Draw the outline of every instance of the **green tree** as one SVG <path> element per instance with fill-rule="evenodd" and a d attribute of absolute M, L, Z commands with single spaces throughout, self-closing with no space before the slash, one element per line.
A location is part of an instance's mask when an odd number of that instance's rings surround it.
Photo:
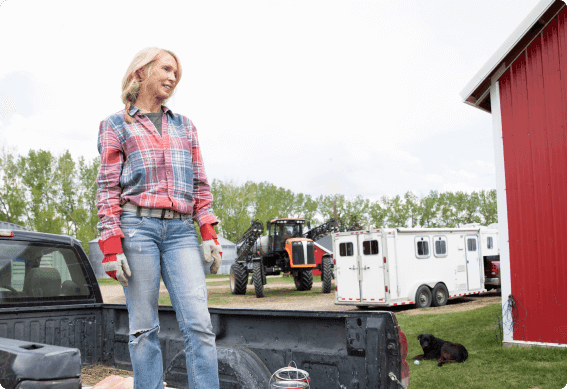
<path fill-rule="evenodd" d="M 483 225 L 487 226 L 493 223 L 498 223 L 497 206 L 497 193 L 495 189 L 492 190 L 483 190 L 478 193 L 478 211 L 482 217 Z"/>
<path fill-rule="evenodd" d="M 55 167 L 55 159 L 49 151 L 38 150 L 38 151 L 30 150 L 27 157 L 20 157 L 23 169 L 23 175 L 22 180 L 29 195 L 31 205 L 28 210 L 27 221 L 27 225 L 38 232 L 45 232 L 49 233 L 60 234 L 65 223 L 65 219 L 57 211 L 57 205 L 54 200 L 56 194 L 56 190 L 53 179 Z"/>
<path fill-rule="evenodd" d="M 366 229 L 369 224 L 369 218 L 368 214 L 370 209 L 370 201 L 359 195 L 352 199 L 345 199 L 343 209 L 339 218 L 347 231 L 353 231 Z"/>
<path fill-rule="evenodd" d="M 218 229 L 220 234 L 227 239 L 233 242 L 237 241 L 243 233 L 250 225 L 251 218 L 250 211 L 253 207 L 255 197 L 254 184 L 249 182 L 240 187 L 235 181 L 229 181 L 225 183 L 215 178 L 211 184 L 211 189 L 214 199 L 212 206 L 213 211 L 219 222 Z"/>
<path fill-rule="evenodd" d="M 27 206 L 26 195 L 26 191 L 21 179 L 22 175 L 21 166 L 14 154 L 4 147 L 0 156 L 0 221 L 6 221 L 20 225 L 24 225 Z"/>
<path fill-rule="evenodd" d="M 264 223 L 264 227 L 266 221 L 276 218 L 282 218 L 293 217 L 296 213 L 296 206 L 297 206 L 294 193 L 289 190 L 276 186 L 267 182 L 262 182 L 258 184 L 253 184 L 254 188 L 254 204 L 252 214 L 254 219 L 258 219 Z"/>
<path fill-rule="evenodd" d="M 372 226 L 376 228 L 382 228 L 386 226 L 385 220 L 387 216 L 387 212 L 386 208 L 381 206 L 380 201 L 376 201 L 371 203 L 369 207 L 368 216 L 369 214 L 369 220 Z M 383 204 L 383 199 L 382 202 Z"/>
<path fill-rule="evenodd" d="M 429 195 L 428 195 L 421 199 L 421 212 L 419 218 L 419 225 L 425 228 L 432 228 L 439 227 L 437 221 L 437 217 L 439 206 L 439 193 L 436 191 L 430 191 Z"/>
<path fill-rule="evenodd" d="M 96 204 L 97 200 L 96 193 L 97 192 L 96 179 L 100 164 L 100 158 L 96 157 L 90 162 L 85 162 L 84 158 L 80 157 L 78 161 L 78 171 L 76 171 L 76 178 L 77 184 L 75 205 L 71 215 L 72 219 L 75 221 L 75 237 L 82 242 L 82 245 L 89 256 L 89 242 L 100 235 L 96 226 L 99 220 Z"/>
<path fill-rule="evenodd" d="M 404 195 L 404 211 L 408 213 L 409 221 L 408 225 L 411 229 L 411 227 L 415 227 L 419 223 L 421 212 L 422 212 L 421 207 L 421 201 L 413 192 L 409 191 Z"/>
<path fill-rule="evenodd" d="M 386 219 L 387 227 L 406 227 L 408 226 L 407 222 L 410 217 L 409 209 L 399 195 L 397 195 L 391 199 L 385 196 L 382 199 L 384 203 L 384 207 L 386 210 Z"/>

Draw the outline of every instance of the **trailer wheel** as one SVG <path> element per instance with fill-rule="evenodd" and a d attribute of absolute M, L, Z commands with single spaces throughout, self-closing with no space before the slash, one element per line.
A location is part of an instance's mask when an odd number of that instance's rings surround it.
<path fill-rule="evenodd" d="M 418 308 L 426 308 L 431 306 L 432 300 L 432 295 L 431 291 L 429 287 L 425 285 L 421 285 L 418 289 L 416 293 L 415 303 Z"/>
<path fill-rule="evenodd" d="M 332 268 L 331 259 L 328 257 L 323 257 L 322 260 L 322 269 L 321 273 L 322 287 L 322 293 L 329 293 L 331 292 L 332 284 Z"/>
<path fill-rule="evenodd" d="M 432 304 L 437 307 L 440 307 L 446 305 L 448 300 L 448 291 L 444 284 L 438 283 L 433 290 L 432 295 Z"/>
<path fill-rule="evenodd" d="M 302 271 L 298 271 L 294 276 L 294 280 L 296 288 L 299 291 L 303 291 L 312 290 L 313 278 L 312 270 L 304 270 Z"/>
<path fill-rule="evenodd" d="M 264 286 L 263 281 L 262 268 L 263 264 L 262 263 L 258 261 L 259 262 L 254 262 L 253 267 L 253 277 L 252 277 L 254 285 L 256 297 L 260 298 L 264 297 Z"/>
<path fill-rule="evenodd" d="M 246 269 L 242 264 L 236 263 L 231 266 L 230 273 L 230 285 L 231 293 L 235 295 L 243 295 L 246 293 L 248 278 L 248 274 Z"/>

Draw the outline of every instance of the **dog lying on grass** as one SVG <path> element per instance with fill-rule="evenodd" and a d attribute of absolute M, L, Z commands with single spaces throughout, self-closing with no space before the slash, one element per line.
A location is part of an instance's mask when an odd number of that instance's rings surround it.
<path fill-rule="evenodd" d="M 437 360 L 439 368 L 446 363 L 450 363 L 455 362 L 460 363 L 465 361 L 468 357 L 468 353 L 466 349 L 463 345 L 446 341 L 439 338 L 437 338 L 430 334 L 419 334 L 418 339 L 423 350 L 424 354 L 415 356 L 413 359 L 424 360 Z"/>

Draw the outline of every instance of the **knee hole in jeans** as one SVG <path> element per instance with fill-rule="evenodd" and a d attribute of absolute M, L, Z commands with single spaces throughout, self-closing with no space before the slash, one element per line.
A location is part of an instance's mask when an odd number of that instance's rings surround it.
<path fill-rule="evenodd" d="M 150 332 L 157 331 L 159 334 L 159 325 L 151 329 L 143 330 L 139 330 L 134 333 L 133 336 L 137 339 L 142 335 Z"/>

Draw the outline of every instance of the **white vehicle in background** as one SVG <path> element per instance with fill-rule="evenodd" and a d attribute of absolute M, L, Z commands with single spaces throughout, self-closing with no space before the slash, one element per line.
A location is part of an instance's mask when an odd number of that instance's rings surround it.
<path fill-rule="evenodd" d="M 333 233 L 333 255 L 335 263 L 335 304 L 355 305 L 359 307 L 378 306 L 393 306 L 413 304 L 420 308 L 445 305 L 449 298 L 486 292 L 484 264 L 486 259 L 497 259 L 499 254 L 497 229 L 474 224 L 459 228 L 388 228 L 349 232 Z"/>

